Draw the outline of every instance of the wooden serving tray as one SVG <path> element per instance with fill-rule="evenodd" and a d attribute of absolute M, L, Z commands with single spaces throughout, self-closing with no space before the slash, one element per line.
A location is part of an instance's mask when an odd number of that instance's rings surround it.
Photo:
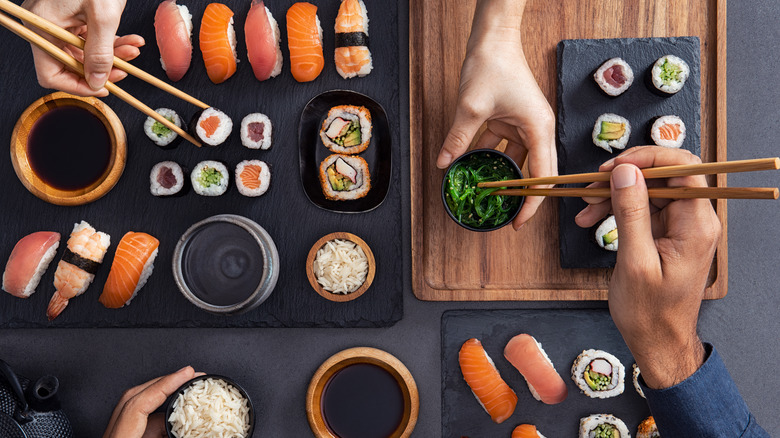
<path fill-rule="evenodd" d="M 606 300 L 611 269 L 562 269 L 559 262 L 558 203 L 547 199 L 534 217 L 521 231 L 515 232 L 509 227 L 490 233 L 475 233 L 462 229 L 447 216 L 441 201 L 440 186 L 444 172 L 435 168 L 435 159 L 453 119 L 458 95 L 459 77 L 474 10 L 473 2 L 453 7 L 449 0 L 410 1 L 410 151 L 413 291 L 419 299 L 437 301 L 547 300 Z M 726 0 L 683 0 L 674 4 L 661 0 L 640 0 L 629 2 L 614 0 L 586 0 L 564 3 L 531 0 L 526 7 L 523 25 L 523 48 L 542 90 L 555 110 L 556 76 L 556 46 L 562 39 L 686 36 L 698 36 L 701 41 L 701 145 L 703 161 L 726 161 Z M 708 284 L 706 299 L 717 299 L 726 296 L 728 268 L 726 200 L 714 203 L 723 228 Z M 710 185 L 726 186 L 726 175 L 710 179 Z"/>

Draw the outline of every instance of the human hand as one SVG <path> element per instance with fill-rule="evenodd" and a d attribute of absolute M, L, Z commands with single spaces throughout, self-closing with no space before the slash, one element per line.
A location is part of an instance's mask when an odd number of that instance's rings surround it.
<path fill-rule="evenodd" d="M 26 0 L 21 6 L 34 13 L 85 39 L 85 47 L 83 51 L 52 37 L 44 32 L 31 28 L 73 56 L 84 64 L 86 79 L 69 69 L 33 44 L 32 48 L 38 82 L 43 88 L 52 88 L 84 96 L 105 96 L 109 93 L 104 87 L 106 80 L 116 82 L 127 76 L 126 72 L 113 68 L 113 55 L 128 61 L 137 57 L 140 53 L 139 47 L 144 46 L 144 39 L 138 35 L 116 36 L 116 34 L 125 4 L 125 0 Z"/>
<path fill-rule="evenodd" d="M 721 233 L 721 225 L 708 199 L 648 200 L 647 185 L 676 187 L 685 186 L 705 187 L 705 176 L 682 177 L 645 181 L 639 168 L 700 163 L 700 159 L 687 151 L 657 147 L 638 147 L 628 150 L 600 167 L 599 171 L 611 171 L 611 199 L 585 199 L 590 204 L 574 219 L 581 227 L 591 227 L 612 208 L 618 227 L 619 247 L 616 264 L 609 285 L 609 306 L 611 315 L 637 362 L 647 385 L 652 388 L 670 387 L 686 379 L 700 367 L 704 359 L 704 348 L 696 333 L 697 319 L 714 253 Z M 593 184 L 603 187 L 606 183 Z"/>
<path fill-rule="evenodd" d="M 525 1 L 513 0 L 481 0 L 477 6 L 466 56 L 461 72 L 459 96 L 453 124 L 442 146 L 437 159 L 437 167 L 444 169 L 466 151 L 483 123 L 487 122 L 487 128 L 480 136 L 476 144 L 478 148 L 494 148 L 504 139 L 508 141 L 505 152 L 520 165 L 528 158 L 529 177 L 557 175 L 557 156 L 554 131 L 555 119 L 551 108 L 535 79 L 525 58 L 521 43 L 520 26 Z M 517 230 L 535 214 L 544 197 L 527 197 L 512 226 Z"/>
<path fill-rule="evenodd" d="M 154 379 L 124 392 L 113 412 L 103 438 L 155 438 L 166 437 L 164 414 L 151 414 L 158 408 L 182 385 L 193 378 L 204 373 L 195 373 L 192 367 L 188 366 L 172 374 Z"/>

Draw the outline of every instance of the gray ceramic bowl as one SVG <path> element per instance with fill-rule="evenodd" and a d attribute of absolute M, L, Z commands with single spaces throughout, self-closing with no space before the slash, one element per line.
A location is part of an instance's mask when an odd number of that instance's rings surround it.
<path fill-rule="evenodd" d="M 180 239 L 175 249 L 172 263 L 175 282 L 184 296 L 200 309 L 216 314 L 227 315 L 243 313 L 257 307 L 269 297 L 276 285 L 279 273 L 279 255 L 272 238 L 260 225 L 243 216 L 224 214 L 207 218 L 191 226 Z"/>

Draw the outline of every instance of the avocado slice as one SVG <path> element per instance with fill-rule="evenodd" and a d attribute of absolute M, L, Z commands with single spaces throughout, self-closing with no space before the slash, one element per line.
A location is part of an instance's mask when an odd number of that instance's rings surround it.
<path fill-rule="evenodd" d="M 356 146 L 361 144 L 361 132 L 359 126 L 354 126 L 352 131 L 348 132 L 348 133 L 343 139 L 343 147 L 351 147 Z"/>
<path fill-rule="evenodd" d="M 335 165 L 331 165 L 331 166 L 327 168 L 327 174 L 328 180 L 333 190 L 338 191 L 344 191 L 349 189 L 351 182 L 348 178 L 338 173 L 335 168 Z"/>
<path fill-rule="evenodd" d="M 597 391 L 598 389 L 596 382 L 591 379 L 590 376 L 591 371 L 589 370 L 588 370 L 584 372 L 583 376 L 585 381 L 592 390 Z"/>
<path fill-rule="evenodd" d="M 612 230 L 603 236 L 602 238 L 605 245 L 609 244 L 613 242 L 618 239 L 618 232 L 617 227 L 616 229 Z"/>
<path fill-rule="evenodd" d="M 615 140 L 621 138 L 624 134 L 626 130 L 624 123 L 603 121 L 601 123 L 601 130 L 598 136 L 599 140 Z"/>

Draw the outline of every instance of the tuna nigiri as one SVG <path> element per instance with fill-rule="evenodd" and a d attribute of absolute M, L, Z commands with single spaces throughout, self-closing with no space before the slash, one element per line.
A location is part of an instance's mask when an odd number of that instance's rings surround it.
<path fill-rule="evenodd" d="M 527 334 L 521 334 L 512 338 L 507 344 L 504 350 L 504 357 L 518 369 L 525 379 L 534 398 L 547 404 L 556 404 L 565 400 L 568 394 L 566 384 L 554 368 L 552 363 L 538 342 L 531 336 Z"/>
<path fill-rule="evenodd" d="M 373 68 L 371 55 L 368 45 L 368 19 L 366 7 L 363 0 L 342 0 L 336 20 L 335 25 L 336 38 L 335 61 L 337 72 L 345 79 L 357 76 L 363 77 L 369 74 Z"/>
<path fill-rule="evenodd" d="M 99 301 L 107 308 L 119 308 L 130 303 L 137 293 L 144 285 L 153 271 L 153 264 L 158 252 L 159 241 L 148 233 L 128 232 L 123 237 L 119 243 L 112 264 L 110 272 Z"/>
<path fill-rule="evenodd" d="M 60 233 L 40 231 L 31 234 L 20 239 L 11 252 L 2 279 L 2 289 L 14 296 L 21 298 L 27 298 L 33 294 L 42 276 L 55 256 L 59 245 Z"/>
<path fill-rule="evenodd" d="M 51 299 L 47 309 L 47 316 L 49 320 L 53 320 L 65 309 L 70 299 L 80 295 L 87 289 L 94 279 L 95 274 L 101 265 L 103 258 L 110 244 L 110 236 L 104 233 L 96 231 L 87 221 L 82 221 L 76 224 L 67 242 L 67 247 L 57 267 L 54 280 L 55 292 Z"/>
<path fill-rule="evenodd" d="M 317 7 L 311 3 L 299 2 L 292 5 L 287 12 L 288 45 L 290 54 L 291 70 L 294 78 L 299 82 L 308 82 L 317 78 L 324 66 L 324 59 L 322 45 L 322 31 L 319 19 L 317 15 Z"/>
<path fill-rule="evenodd" d="M 258 80 L 263 81 L 276 76 L 281 72 L 283 60 L 280 45 L 280 32 L 278 24 L 263 1 L 253 0 L 245 24 L 245 35 L 248 58 L 255 76 Z"/>
<path fill-rule="evenodd" d="M 517 403 L 517 396 L 501 377 L 493 362 L 484 349 L 479 340 L 473 338 L 466 341 L 462 346 L 459 353 L 459 361 L 461 370 L 466 382 L 481 405 L 496 423 L 501 423 L 510 417 L 514 411 Z"/>
<path fill-rule="evenodd" d="M 236 45 L 236 37 L 233 25 L 233 11 L 225 5 L 220 3 L 211 3 L 206 8 L 202 18 L 199 36 L 200 42 L 200 47 L 209 78 L 213 83 L 218 84 L 223 82 L 229 78 L 235 73 L 237 60 Z"/>
<path fill-rule="evenodd" d="M 191 41 L 192 31 L 192 17 L 187 7 L 183 5 L 177 5 L 175 0 L 163 0 L 157 8 L 154 21 L 157 44 L 160 52 L 162 67 L 171 81 L 178 81 L 184 76 L 190 66 L 192 54 L 192 45 Z"/>
<path fill-rule="evenodd" d="M 511 438 L 546 438 L 540 433 L 539 433 L 536 427 L 532 425 L 526 424 L 521 424 L 514 429 L 512 433 Z"/>

